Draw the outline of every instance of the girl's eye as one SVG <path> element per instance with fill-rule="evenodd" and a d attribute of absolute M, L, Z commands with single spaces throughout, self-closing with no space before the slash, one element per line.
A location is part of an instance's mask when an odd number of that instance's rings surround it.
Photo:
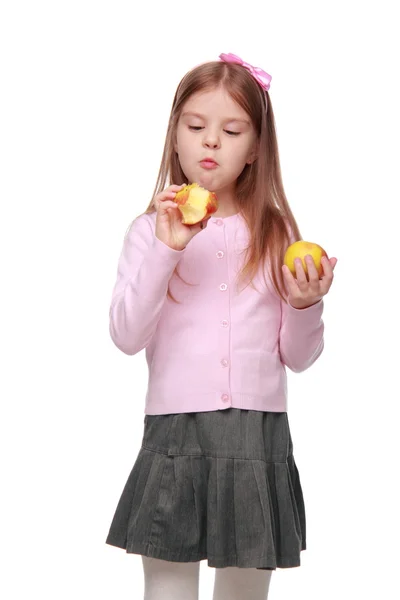
<path fill-rule="evenodd" d="M 192 126 L 188 125 L 189 129 L 193 131 L 199 131 L 204 128 L 200 126 Z M 240 132 L 235 132 L 228 130 L 223 130 L 230 136 L 236 136 L 240 135 Z"/>

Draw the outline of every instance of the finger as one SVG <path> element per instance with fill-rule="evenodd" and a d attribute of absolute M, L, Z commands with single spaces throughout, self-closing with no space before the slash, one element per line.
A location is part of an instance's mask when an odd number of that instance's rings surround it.
<path fill-rule="evenodd" d="M 164 215 L 167 213 L 168 209 L 175 208 L 175 210 L 178 206 L 176 203 L 170 200 L 166 200 L 159 204 L 158 211 L 159 214 Z"/>
<path fill-rule="evenodd" d="M 307 267 L 308 276 L 310 285 L 310 289 L 314 292 L 319 292 L 319 274 L 314 261 L 313 257 L 310 255 L 306 255 L 305 260 Z"/>
<path fill-rule="evenodd" d="M 180 190 L 188 184 L 182 183 L 184 184 L 176 185 L 174 184 L 168 187 L 165 191 L 176 191 L 176 192 Z"/>
<path fill-rule="evenodd" d="M 295 258 L 294 263 L 295 264 L 296 276 L 298 283 L 298 285 L 301 290 L 305 290 L 307 288 L 308 284 L 307 278 L 303 265 L 302 260 L 299 258 Z"/>
<path fill-rule="evenodd" d="M 319 277 L 318 272 L 313 258 L 310 254 L 305 256 L 305 261 L 307 266 L 307 270 L 309 277 L 309 281 L 314 283 L 319 281 Z"/>
<path fill-rule="evenodd" d="M 158 213 L 158 211 L 163 204 L 167 201 L 173 201 L 175 196 L 173 195 L 169 196 L 171 197 L 166 197 L 160 196 L 155 198 L 153 202 L 156 209 Z"/>
<path fill-rule="evenodd" d="M 330 259 L 329 259 L 325 256 L 324 255 L 321 259 L 321 264 L 323 269 L 324 275 L 332 275 L 333 273 L 333 266 Z"/>
<path fill-rule="evenodd" d="M 286 284 L 287 284 L 288 290 L 290 294 L 295 295 L 299 293 L 299 288 L 298 284 L 289 268 L 288 269 L 287 265 L 282 265 L 282 269 Z"/>
<path fill-rule="evenodd" d="M 333 278 L 333 272 L 336 266 L 337 262 L 337 258 L 333 257 L 329 259 L 326 257 L 322 257 L 321 259 L 321 263 L 323 267 L 324 273 L 326 275 L 331 275 Z"/>
<path fill-rule="evenodd" d="M 335 267 L 337 262 L 337 258 L 329 259 L 325 256 L 320 260 L 323 267 L 324 272 L 324 276 L 322 277 L 321 286 L 323 293 L 326 294 L 329 290 L 332 284 L 334 277 L 333 271 Z"/>
<path fill-rule="evenodd" d="M 178 186 L 174 185 L 167 188 L 158 194 L 156 195 L 155 200 L 159 202 L 163 202 L 167 199 L 174 199 L 178 191 L 182 189 L 182 186 Z"/>
<path fill-rule="evenodd" d="M 174 201 L 174 194 L 173 196 L 168 198 L 159 200 L 155 205 L 157 212 L 159 212 L 161 208 L 162 209 L 171 208 L 177 208 L 178 204 Z"/>
<path fill-rule="evenodd" d="M 159 197 L 158 199 L 160 202 L 164 202 L 166 200 L 170 200 L 175 198 L 176 194 L 176 192 L 174 191 L 169 191 L 165 190 Z"/>
<path fill-rule="evenodd" d="M 321 260 L 322 268 L 323 266 L 324 275 L 322 279 L 325 283 L 328 282 L 330 286 L 331 285 L 334 275 L 333 271 L 336 265 L 337 259 L 333 259 L 333 263 L 332 264 L 332 259 L 327 260 L 329 259 L 327 257 L 323 257 Z"/>

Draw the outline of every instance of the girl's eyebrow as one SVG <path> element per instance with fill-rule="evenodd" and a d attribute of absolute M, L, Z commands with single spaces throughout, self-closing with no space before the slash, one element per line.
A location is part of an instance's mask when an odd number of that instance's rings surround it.
<path fill-rule="evenodd" d="M 199 113 L 194 112 L 190 111 L 184 111 L 186 112 L 182 113 L 182 117 L 189 116 L 193 116 L 205 119 L 205 116 Z M 244 119 L 232 118 L 227 118 L 226 121 L 229 122 L 241 122 L 250 125 L 250 122 Z"/>

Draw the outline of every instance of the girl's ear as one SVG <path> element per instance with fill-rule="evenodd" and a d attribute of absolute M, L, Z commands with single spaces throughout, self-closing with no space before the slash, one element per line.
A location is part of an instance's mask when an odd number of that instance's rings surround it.
<path fill-rule="evenodd" d="M 248 164 L 252 164 L 258 157 L 259 148 L 259 144 L 257 140 L 251 152 L 247 161 L 245 162 Z"/>
<path fill-rule="evenodd" d="M 255 151 L 251 153 L 251 154 L 246 162 L 246 164 L 250 164 L 249 165 L 256 161 L 258 157 L 258 155 Z"/>

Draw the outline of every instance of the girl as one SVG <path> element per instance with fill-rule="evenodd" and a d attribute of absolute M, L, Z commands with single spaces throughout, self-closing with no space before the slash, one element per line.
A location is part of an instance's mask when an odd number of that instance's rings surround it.
<path fill-rule="evenodd" d="M 231 54 L 221 54 L 220 60 L 199 65 L 184 76 L 175 93 L 156 190 L 147 211 L 134 220 L 124 240 L 110 311 L 110 334 L 118 349 L 131 356 L 145 348 L 149 372 L 142 445 L 115 512 L 106 542 L 142 556 L 146 600 L 197 600 L 201 559 L 216 568 L 214 600 L 267 599 L 272 570 L 300 566 L 300 552 L 306 548 L 305 508 L 287 416 L 286 366 L 296 373 L 306 370 L 317 360 L 323 349 L 323 297 L 331 287 L 336 258 L 323 260 L 324 275 L 320 279 L 311 256 L 307 258 L 308 277 L 299 260 L 295 279 L 282 262 L 287 245 L 302 238 L 286 198 L 281 178 L 273 111 L 268 91 L 272 77 Z M 219 206 L 216 213 L 193 226 L 184 225 L 174 197 L 186 182 L 194 182 L 216 193 Z"/>

